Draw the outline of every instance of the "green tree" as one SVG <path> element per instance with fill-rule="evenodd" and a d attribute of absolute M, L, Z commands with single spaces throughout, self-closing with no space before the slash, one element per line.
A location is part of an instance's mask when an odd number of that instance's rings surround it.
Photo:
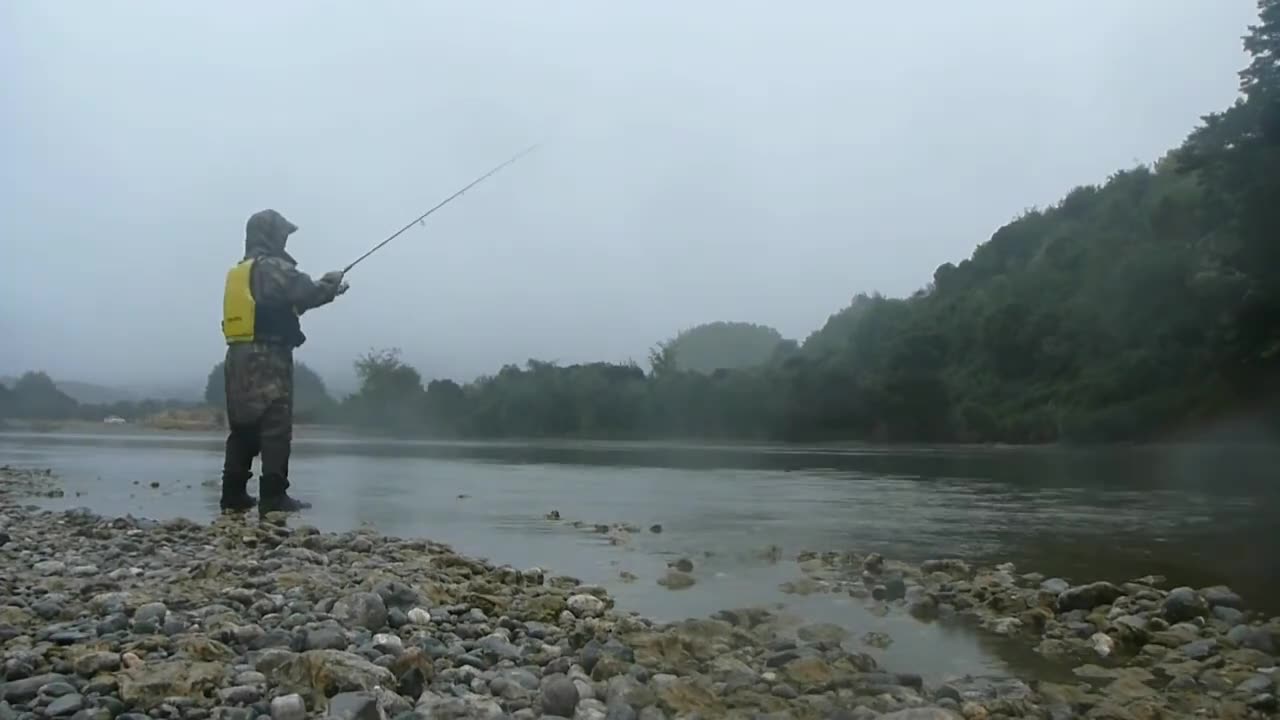
<path fill-rule="evenodd" d="M 721 369 L 732 369 L 761 366 L 768 362 L 783 339 L 778 331 L 766 326 L 742 322 L 712 322 L 681 331 L 667 345 L 673 354 L 677 366 L 680 370 L 708 373 Z"/>
<path fill-rule="evenodd" d="M 367 352 L 354 363 L 360 383 L 359 391 L 345 400 L 343 410 L 345 415 L 356 423 L 385 429 L 409 429 L 421 426 L 424 422 L 425 392 L 419 372 L 400 359 L 400 349 L 393 348 Z"/>
<path fill-rule="evenodd" d="M 338 404 L 329 393 L 323 379 L 312 369 L 304 363 L 297 362 L 294 368 L 294 418 L 296 422 L 303 423 L 326 422 L 338 419 Z M 225 408 L 225 361 L 218 361 L 208 374 L 204 394 L 204 401 L 207 406 L 219 409 Z"/>
<path fill-rule="evenodd" d="M 24 374 L 18 379 L 12 390 L 14 410 L 14 416 L 33 419 L 68 419 L 76 416 L 79 406 L 75 400 L 59 390 L 50 377 L 43 372 L 33 371 Z"/>

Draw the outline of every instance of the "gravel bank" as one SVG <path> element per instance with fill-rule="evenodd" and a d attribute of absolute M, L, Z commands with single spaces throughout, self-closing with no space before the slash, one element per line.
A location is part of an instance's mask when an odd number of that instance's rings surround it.
<path fill-rule="evenodd" d="M 995 632 L 1022 636 L 1045 652 L 1080 661 L 1078 685 L 973 679 L 928 688 L 918 675 L 881 669 L 871 656 L 844 648 L 842 628 L 814 624 L 792 636 L 767 609 L 728 610 L 706 619 L 662 625 L 618 611 L 604 590 L 536 569 L 501 567 L 459 555 L 444 545 L 364 533 L 325 534 L 307 526 L 227 516 L 206 524 L 101 518 L 87 511 L 43 512 L 20 505 L 22 495 L 56 493 L 56 479 L 46 473 L 0 468 L 0 643 L 3 654 L 0 718 L 250 720 L 558 717 L 578 720 L 688 718 L 1068 718 L 1272 717 L 1275 712 L 1275 654 L 1280 622 L 1249 617 L 1229 589 L 1161 591 L 1157 582 L 1077 587 L 1006 568 L 974 569 L 954 560 L 907 566 L 847 553 L 803 556 L 793 592 L 847 592 L 889 612 L 908 612 L 925 620 L 947 613 L 970 614 Z"/>

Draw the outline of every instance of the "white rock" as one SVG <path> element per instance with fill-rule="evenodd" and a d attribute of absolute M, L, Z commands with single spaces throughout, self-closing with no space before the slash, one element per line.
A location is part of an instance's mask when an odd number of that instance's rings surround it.
<path fill-rule="evenodd" d="M 47 576 L 60 574 L 64 572 L 66 567 L 63 562 L 55 560 L 48 560 L 33 564 L 32 569 L 36 572 Z"/>
<path fill-rule="evenodd" d="M 304 700 L 299 694 L 290 694 L 272 699 L 270 707 L 272 720 L 306 720 L 307 714 Z"/>
<path fill-rule="evenodd" d="M 576 616 L 580 618 L 589 617 L 598 617 L 603 614 L 605 607 L 604 601 L 592 595 L 586 594 L 578 594 L 570 597 L 567 602 L 568 609 Z"/>
<path fill-rule="evenodd" d="M 1102 657 L 1108 657 L 1114 651 L 1115 645 L 1115 641 L 1108 635 L 1104 633 L 1095 633 L 1090 639 L 1093 649 Z"/>
<path fill-rule="evenodd" d="M 397 635 L 386 633 L 379 633 L 374 635 L 373 640 L 373 646 L 380 651 L 386 654 L 397 655 L 403 651 L 403 640 Z"/>
<path fill-rule="evenodd" d="M 426 625 L 430 623 L 432 619 L 430 613 L 426 609 L 419 607 L 415 607 L 408 612 L 407 616 L 410 622 L 417 625 Z"/>

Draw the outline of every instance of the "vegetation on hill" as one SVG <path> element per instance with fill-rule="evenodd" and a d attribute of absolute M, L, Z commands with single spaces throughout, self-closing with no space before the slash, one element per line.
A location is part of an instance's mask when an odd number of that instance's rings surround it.
<path fill-rule="evenodd" d="M 1226 111 L 1209 115 L 1184 143 L 1157 163 L 1116 172 L 1103 184 L 1075 188 L 1054 206 L 1028 212 L 998 230 L 967 259 L 938 267 L 926 287 L 906 299 L 861 294 L 798 347 L 777 342 L 766 363 L 725 364 L 743 354 L 726 339 L 726 324 L 684 334 L 654 349 L 647 374 L 635 365 L 587 364 L 564 367 L 532 360 L 462 387 L 444 380 L 427 384 L 393 354 L 364 358 L 360 397 L 374 387 L 382 400 L 363 403 L 362 422 L 402 425 L 412 418 L 437 431 L 474 436 L 730 437 L 750 439 L 1028 442 L 1145 439 L 1172 434 L 1227 415 L 1258 411 L 1275 421 L 1280 387 L 1280 195 L 1280 0 L 1265 0 L 1244 44 L 1253 60 L 1241 74 L 1242 98 Z"/>
<path fill-rule="evenodd" d="M 766 364 L 784 341 L 779 332 L 771 327 L 743 322 L 714 322 L 696 326 L 682 331 L 661 346 L 670 348 L 679 370 L 707 373 L 722 369 L 736 369 L 756 367 Z"/>
<path fill-rule="evenodd" d="M 338 404 L 329 393 L 323 380 L 316 372 L 303 363 L 297 362 L 294 369 L 294 413 L 295 421 L 300 423 L 333 422 L 338 419 Z M 207 406 L 217 408 L 225 408 L 225 385 L 224 362 L 219 360 L 209 372 L 205 386 L 204 399 Z"/>

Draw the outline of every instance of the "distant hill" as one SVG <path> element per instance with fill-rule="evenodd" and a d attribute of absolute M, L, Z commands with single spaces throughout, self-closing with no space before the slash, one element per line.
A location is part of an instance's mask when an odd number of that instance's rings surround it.
<path fill-rule="evenodd" d="M 189 383 L 147 386 L 136 385 L 122 386 L 110 386 L 72 380 L 54 380 L 56 388 L 82 405 L 107 405 L 119 402 L 139 402 L 145 400 L 175 400 L 187 402 L 193 402 L 201 399 L 203 386 L 196 383 Z M 14 376 L 0 376 L 0 384 L 12 388 L 18 378 Z"/>
<path fill-rule="evenodd" d="M 133 391 L 123 388 L 104 386 L 85 382 L 66 380 L 54 380 L 56 388 L 81 404 L 94 405 L 104 405 L 119 402 L 139 401 L 144 397 Z M 0 383 L 12 387 L 17 380 L 15 376 L 0 377 Z"/>
<path fill-rule="evenodd" d="M 712 322 L 684 330 L 664 345 L 673 353 L 677 367 L 681 370 L 708 373 L 721 369 L 734 369 L 760 366 L 767 363 L 784 340 L 778 331 L 767 326 L 744 322 Z"/>

